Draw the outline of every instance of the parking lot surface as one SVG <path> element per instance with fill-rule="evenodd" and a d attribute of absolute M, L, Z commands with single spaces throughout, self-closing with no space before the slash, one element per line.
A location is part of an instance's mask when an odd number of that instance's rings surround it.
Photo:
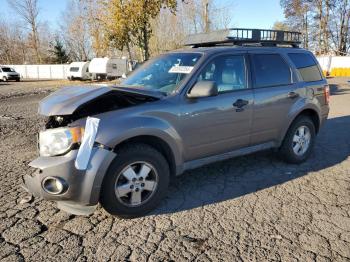
<path fill-rule="evenodd" d="M 189 172 L 177 178 L 171 186 L 168 194 L 158 209 L 146 217 L 130 220 L 124 220 L 112 217 L 100 208 L 93 214 L 87 217 L 70 215 L 57 209 L 54 203 L 36 199 L 25 201 L 26 192 L 21 188 L 21 177 L 29 171 L 28 163 L 37 156 L 36 135 L 42 124 L 42 120 L 37 114 L 38 101 L 66 82 L 43 81 L 39 82 L 0 83 L 0 261 L 115 261 L 119 260 L 142 261 L 183 261 L 187 260 L 202 261 L 218 260 L 225 261 L 350 261 L 350 86 L 345 78 L 329 79 L 331 86 L 331 110 L 329 119 L 319 134 L 314 153 L 308 161 L 300 165 L 291 165 L 281 162 L 276 154 L 269 151 L 221 162 Z"/>

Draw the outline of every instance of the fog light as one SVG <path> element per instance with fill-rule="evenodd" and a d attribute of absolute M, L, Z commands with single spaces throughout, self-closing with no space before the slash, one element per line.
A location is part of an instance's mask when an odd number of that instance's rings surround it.
<path fill-rule="evenodd" d="M 45 191 L 47 193 L 56 195 L 64 193 L 67 189 L 68 188 L 67 184 L 63 179 L 56 177 L 46 177 L 42 182 L 42 186 Z"/>

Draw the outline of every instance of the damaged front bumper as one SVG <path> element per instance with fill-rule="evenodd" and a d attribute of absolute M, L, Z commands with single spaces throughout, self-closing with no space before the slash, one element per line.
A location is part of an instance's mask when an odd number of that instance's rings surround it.
<path fill-rule="evenodd" d="M 59 208 L 67 212 L 80 215 L 82 214 L 86 215 L 93 212 L 99 200 L 100 190 L 104 176 L 110 164 L 116 155 L 113 151 L 108 150 L 101 147 L 93 147 L 89 163 L 86 170 L 78 170 L 75 166 L 75 161 L 77 156 L 78 150 L 71 150 L 67 155 L 51 157 L 39 157 L 30 163 L 29 165 L 37 170 L 31 175 L 27 175 L 23 176 L 25 187 L 29 193 L 47 200 L 57 201 Z M 45 185 L 45 181 L 51 179 L 57 179 L 62 183 L 63 189 L 60 193 L 53 193 L 46 189 Z"/>

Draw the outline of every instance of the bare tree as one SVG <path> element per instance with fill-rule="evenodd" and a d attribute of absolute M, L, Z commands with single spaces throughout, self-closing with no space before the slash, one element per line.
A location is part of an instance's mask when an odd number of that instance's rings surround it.
<path fill-rule="evenodd" d="M 31 45 L 34 50 L 36 57 L 38 63 L 41 63 L 42 58 L 39 50 L 40 48 L 40 44 L 38 32 L 38 14 L 39 16 L 38 0 L 8 0 L 9 5 L 19 16 L 27 25 L 29 28 L 31 32 L 30 36 L 31 40 Z"/>
<path fill-rule="evenodd" d="M 27 42 L 23 31 L 21 27 L 17 22 L 13 23 L 14 22 L 10 23 L 0 18 L 0 25 L 1 23 L 0 32 L 0 64 L 21 64 L 26 62 L 28 54 L 27 53 Z"/>
<path fill-rule="evenodd" d="M 69 55 L 74 61 L 85 61 L 91 58 L 92 52 L 91 40 L 91 36 L 89 30 L 89 26 L 86 20 L 84 7 L 76 0 L 72 0 L 68 3 L 64 12 L 62 13 L 61 18 L 60 31 L 55 34 L 60 35 L 61 39 L 62 38 Z"/>

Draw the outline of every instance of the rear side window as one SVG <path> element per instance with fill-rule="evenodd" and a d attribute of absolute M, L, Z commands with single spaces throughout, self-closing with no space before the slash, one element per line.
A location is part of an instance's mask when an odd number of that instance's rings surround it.
<path fill-rule="evenodd" d="M 290 53 L 288 55 L 298 70 L 303 80 L 306 82 L 318 81 L 322 79 L 322 76 L 320 71 L 315 61 L 311 55 L 310 54 L 302 53 Z"/>
<path fill-rule="evenodd" d="M 253 54 L 253 64 L 255 79 L 255 86 L 258 88 L 272 86 L 286 85 L 291 84 L 291 72 L 289 67 L 280 55 L 276 54 Z"/>
<path fill-rule="evenodd" d="M 79 67 L 71 67 L 70 70 L 70 72 L 78 72 L 79 71 Z"/>

